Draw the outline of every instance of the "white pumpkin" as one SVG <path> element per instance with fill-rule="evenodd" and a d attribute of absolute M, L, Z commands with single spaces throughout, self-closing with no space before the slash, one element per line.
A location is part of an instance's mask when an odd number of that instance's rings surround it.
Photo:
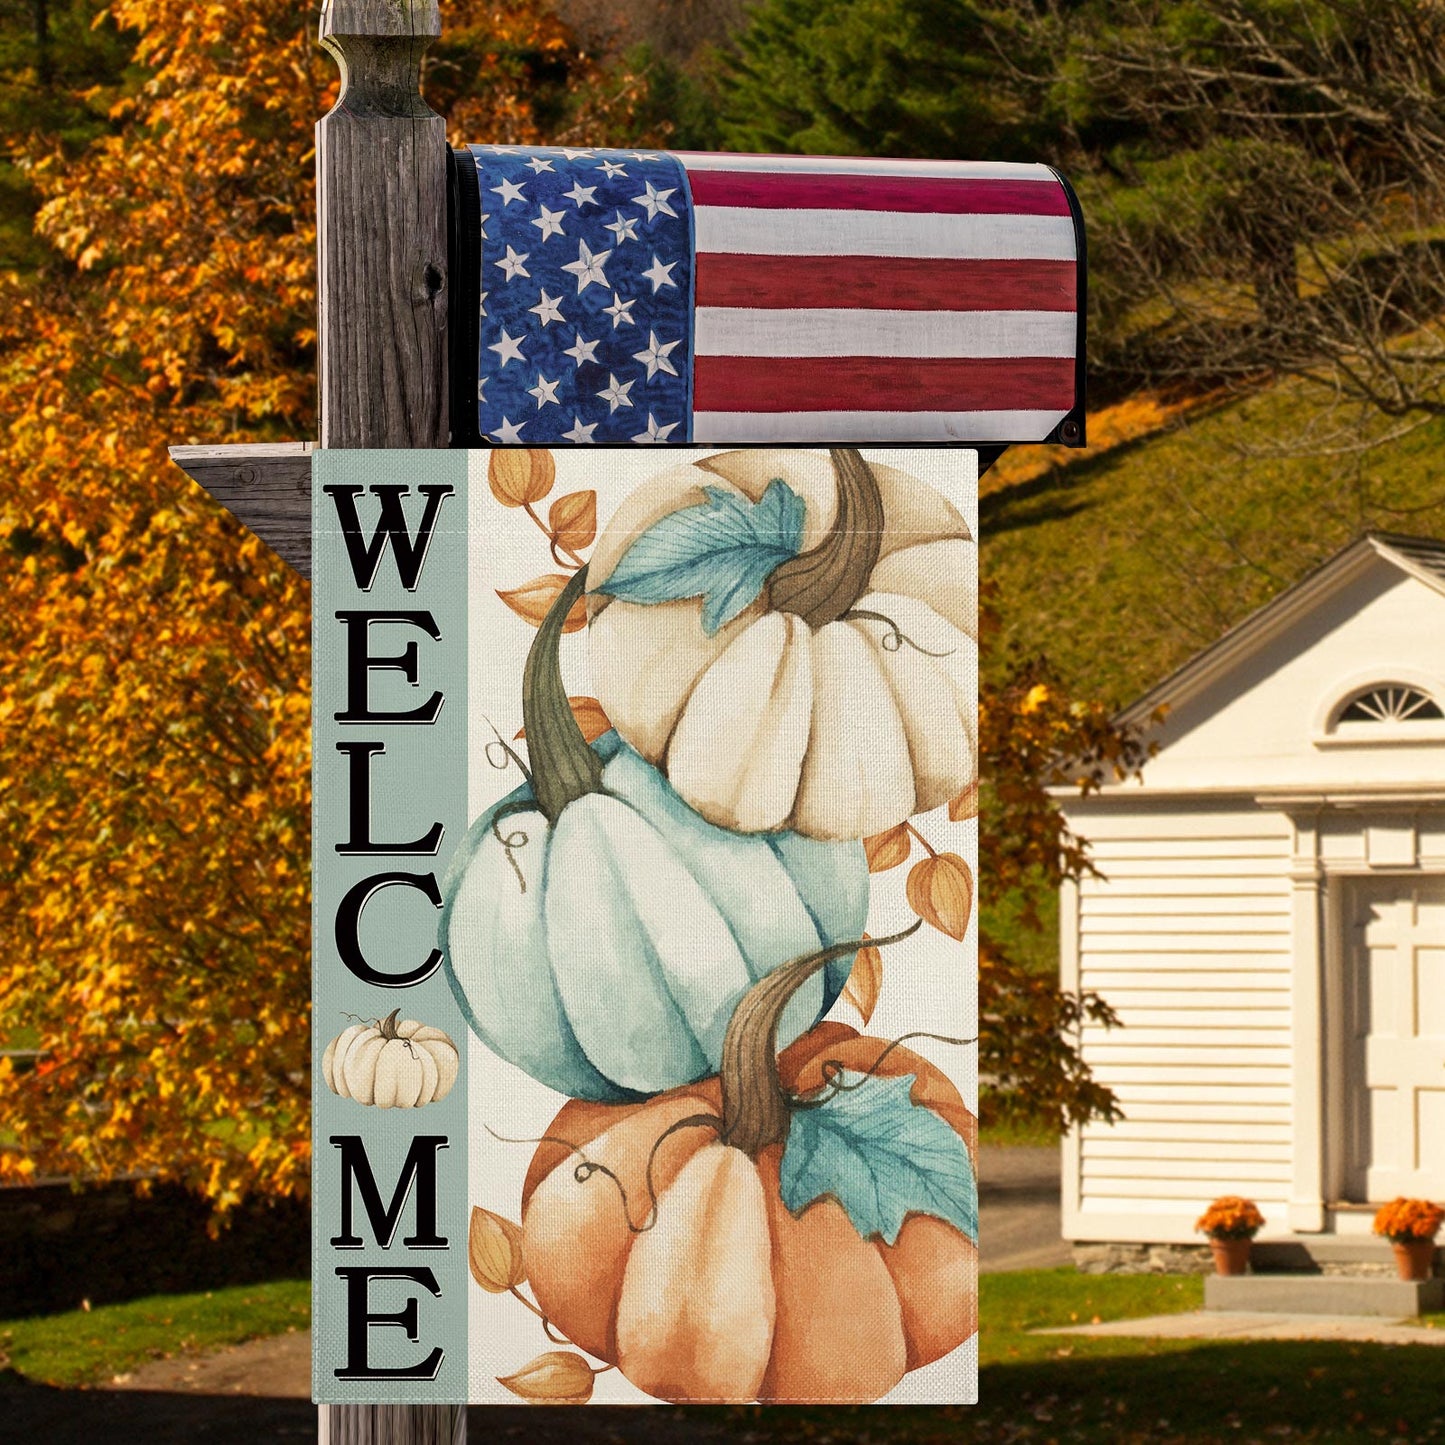
<path fill-rule="evenodd" d="M 623 739 L 662 771 L 686 802 L 717 826 L 740 832 L 793 831 L 824 840 L 871 836 L 952 799 L 977 781 L 977 547 L 959 510 L 936 489 L 897 469 L 864 462 L 855 449 L 835 448 L 831 453 L 751 448 L 668 469 L 623 500 L 597 544 L 589 566 L 590 670 L 597 698 Z M 734 496 L 758 505 L 775 479 L 783 481 L 805 508 L 799 552 L 772 572 L 755 601 L 709 635 L 701 596 L 645 602 L 608 594 L 609 580 L 640 535 L 672 514 Z"/>
<path fill-rule="evenodd" d="M 454 1041 L 443 1031 L 411 1019 L 398 1022 L 399 1008 L 382 1020 L 351 1025 L 327 1045 L 322 1062 L 324 1078 L 332 1093 L 381 1108 L 417 1108 L 447 1097 L 459 1073 L 459 1053 Z"/>

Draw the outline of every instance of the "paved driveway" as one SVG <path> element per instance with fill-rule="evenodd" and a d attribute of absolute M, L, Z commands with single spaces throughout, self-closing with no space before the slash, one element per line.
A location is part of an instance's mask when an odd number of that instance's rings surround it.
<path fill-rule="evenodd" d="M 981 1266 L 983 1273 L 1047 1268 L 1070 1263 L 1071 1249 L 1060 1237 L 1060 1154 L 1058 1148 L 1011 1147 L 994 1149 L 984 1144 L 980 1152 L 980 1228 Z"/>

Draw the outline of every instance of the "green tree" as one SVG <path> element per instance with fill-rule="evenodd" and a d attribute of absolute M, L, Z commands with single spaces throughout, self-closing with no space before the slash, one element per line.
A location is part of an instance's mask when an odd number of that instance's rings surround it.
<path fill-rule="evenodd" d="M 947 158 L 1010 157 L 1028 152 L 1038 143 L 1027 108 L 993 56 L 989 16 L 963 0 L 765 0 L 751 11 L 733 49 L 720 60 L 717 140 L 726 149 L 771 152 Z"/>

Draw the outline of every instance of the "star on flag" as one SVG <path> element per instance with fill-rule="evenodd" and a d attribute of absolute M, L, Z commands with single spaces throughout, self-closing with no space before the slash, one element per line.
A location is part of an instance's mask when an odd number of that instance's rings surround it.
<path fill-rule="evenodd" d="M 529 393 L 536 399 L 538 410 L 549 403 L 560 405 L 557 395 L 557 390 L 561 379 L 549 381 L 539 373 L 534 386 L 528 389 Z"/>
<path fill-rule="evenodd" d="M 654 220 L 659 213 L 676 219 L 677 213 L 667 201 L 675 192 L 676 188 L 656 189 L 651 182 L 646 181 L 644 194 L 632 198 L 632 202 L 647 210 L 649 221 Z"/>
<path fill-rule="evenodd" d="M 530 273 L 525 266 L 529 253 L 524 252 L 518 253 L 508 244 L 506 258 L 493 263 L 502 269 L 508 281 L 514 280 L 517 276 L 530 277 Z"/>
<path fill-rule="evenodd" d="M 575 261 L 563 265 L 561 269 L 575 274 L 577 278 L 577 294 L 581 293 L 591 283 L 606 284 L 604 265 L 612 253 L 610 249 L 595 253 L 590 249 L 585 241 L 579 241 L 579 254 Z"/>
<path fill-rule="evenodd" d="M 544 328 L 553 321 L 562 322 L 567 320 L 560 309 L 560 297 L 550 297 L 543 287 L 538 304 L 528 309 L 530 313 L 537 315 L 539 324 Z"/>
<path fill-rule="evenodd" d="M 633 354 L 635 359 L 644 363 L 647 369 L 647 377 L 650 381 L 659 369 L 673 375 L 677 375 L 676 368 L 668 358 L 671 352 L 681 344 L 681 339 L 666 343 L 659 343 L 655 331 L 649 331 L 649 346 L 644 350 Z"/>
<path fill-rule="evenodd" d="M 552 212 L 545 204 L 541 204 L 539 216 L 531 220 L 530 224 L 540 230 L 541 234 L 540 240 L 544 243 L 554 234 L 561 235 L 565 234 L 563 230 L 562 221 L 566 213 L 560 210 Z"/>
<path fill-rule="evenodd" d="M 595 394 L 609 403 L 609 413 L 615 413 L 619 406 L 628 407 L 634 406 L 628 394 L 635 383 L 634 381 L 620 382 L 614 374 L 609 373 L 609 386 Z"/>
<path fill-rule="evenodd" d="M 502 197 L 502 206 L 504 210 L 514 200 L 525 200 L 522 183 L 514 183 L 504 177 L 499 185 L 490 189 Z"/>
<path fill-rule="evenodd" d="M 612 304 L 603 308 L 604 312 L 612 317 L 612 325 L 614 330 L 623 324 L 636 325 L 629 313 L 636 303 L 635 298 L 624 301 L 614 290 Z"/>
<path fill-rule="evenodd" d="M 678 424 L 676 422 L 659 425 L 653 413 L 649 412 L 647 426 L 643 432 L 633 435 L 631 440 L 638 443 L 653 444 L 665 441 Z"/>

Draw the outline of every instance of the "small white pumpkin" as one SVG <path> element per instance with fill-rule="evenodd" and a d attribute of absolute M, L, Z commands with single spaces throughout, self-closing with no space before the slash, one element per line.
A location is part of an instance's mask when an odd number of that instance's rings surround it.
<path fill-rule="evenodd" d="M 589 661 L 597 699 L 623 738 L 666 776 L 683 799 L 714 825 L 744 833 L 789 830 L 828 841 L 867 837 L 955 798 L 977 780 L 977 549 L 963 516 L 944 495 L 906 472 L 866 462 L 853 448 L 833 448 L 831 457 L 804 450 L 757 449 L 722 454 L 670 469 L 624 499 L 597 544 L 589 567 Z M 693 557 L 673 571 L 686 580 L 652 598 L 622 581 L 626 556 L 641 537 L 689 509 L 700 519 L 691 535 L 706 540 L 719 531 L 706 516 L 709 507 L 717 514 L 755 508 L 762 563 L 744 594 L 757 597 L 741 610 L 720 608 L 685 589 L 707 569 Z M 790 555 L 766 561 L 768 538 L 787 532 Z M 733 577 L 724 551 L 714 574 L 723 593 Z"/>
<path fill-rule="evenodd" d="M 398 1022 L 399 1008 L 382 1020 L 351 1025 L 327 1045 L 322 1062 L 324 1078 L 332 1093 L 381 1108 L 417 1108 L 447 1097 L 459 1073 L 459 1053 L 453 1040 L 443 1031 L 411 1019 Z"/>

